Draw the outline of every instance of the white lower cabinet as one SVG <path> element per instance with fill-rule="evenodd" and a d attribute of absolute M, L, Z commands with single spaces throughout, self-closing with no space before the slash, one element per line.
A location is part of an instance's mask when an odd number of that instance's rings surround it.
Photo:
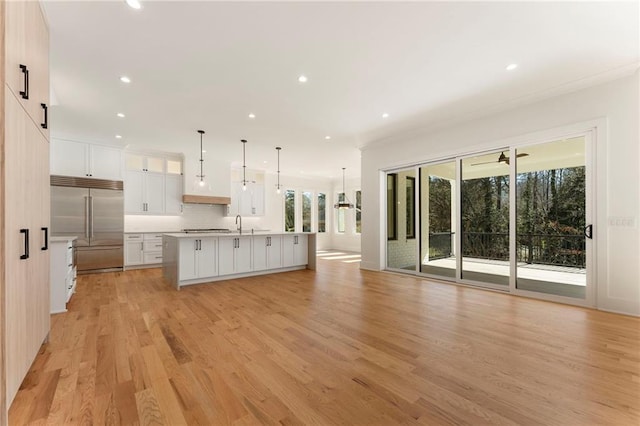
<path fill-rule="evenodd" d="M 217 265 L 217 238 L 184 238 L 179 240 L 179 281 L 200 278 L 218 276 Z"/>
<path fill-rule="evenodd" d="M 308 262 L 308 235 L 283 235 L 282 246 L 283 244 L 282 256 L 283 266 L 286 267 L 306 265 Z"/>
<path fill-rule="evenodd" d="M 261 235 L 253 237 L 253 271 L 259 271 L 280 268 L 282 267 L 282 237 L 279 235 Z"/>
<path fill-rule="evenodd" d="M 57 313 L 66 312 L 66 305 L 75 291 L 76 277 L 76 269 L 74 265 L 73 254 L 73 238 L 66 240 L 50 240 L 51 257 L 50 268 L 50 313 Z"/>
<path fill-rule="evenodd" d="M 144 264 L 144 256 L 142 236 L 141 234 L 134 234 L 140 238 L 138 240 L 135 236 L 127 235 L 125 238 L 125 266 L 133 266 L 140 265 Z"/>
<path fill-rule="evenodd" d="M 219 263 L 219 275 L 225 275 L 243 273 L 252 271 L 251 255 L 252 253 L 251 247 L 252 237 L 248 236 L 241 236 L 237 237 L 219 237 L 219 253 L 218 257 Z"/>
<path fill-rule="evenodd" d="M 162 245 L 162 233 L 137 233 L 135 234 L 125 234 L 125 248 L 124 253 L 125 267 L 132 266 L 139 266 L 148 265 L 152 267 L 162 263 L 162 256 L 163 252 Z"/>

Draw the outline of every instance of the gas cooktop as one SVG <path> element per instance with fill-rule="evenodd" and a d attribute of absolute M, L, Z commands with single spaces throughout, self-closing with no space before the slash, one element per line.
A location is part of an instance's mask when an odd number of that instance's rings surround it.
<path fill-rule="evenodd" d="M 221 228 L 201 228 L 199 229 L 193 228 L 189 229 L 183 229 L 182 232 L 189 233 L 231 233 L 231 229 Z"/>

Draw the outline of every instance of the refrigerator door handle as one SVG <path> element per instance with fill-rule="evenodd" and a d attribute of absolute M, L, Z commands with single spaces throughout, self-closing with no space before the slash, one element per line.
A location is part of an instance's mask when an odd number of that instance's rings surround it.
<path fill-rule="evenodd" d="M 89 199 L 90 203 L 89 202 L 90 208 L 89 212 L 90 224 L 90 233 L 89 237 L 92 238 L 94 237 L 94 226 L 93 201 L 93 197 L 89 195 Z"/>
<path fill-rule="evenodd" d="M 85 238 L 89 239 L 89 196 L 84 196 L 85 204 L 84 219 L 85 223 Z"/>

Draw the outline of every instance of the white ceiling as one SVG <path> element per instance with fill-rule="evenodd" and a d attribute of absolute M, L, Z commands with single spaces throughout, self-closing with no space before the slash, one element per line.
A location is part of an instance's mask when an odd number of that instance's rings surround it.
<path fill-rule="evenodd" d="M 360 172 L 360 147 L 409 130 L 463 117 L 522 100 L 552 95 L 573 82 L 603 80 L 639 65 L 638 2 L 491 2 L 328 2 L 144 2 L 139 12 L 128 7 L 124 1 L 44 2 L 50 26 L 52 87 L 57 103 L 51 110 L 52 137 L 149 148 L 172 152 L 192 151 L 199 143 L 198 128 L 206 131 L 204 142 L 209 154 L 230 161 L 241 161 L 241 139 L 247 139 L 247 167 L 275 170 L 275 146 L 282 146 L 282 173 L 339 177 L 343 165 L 350 176 Z M 128 85 L 119 82 L 120 75 L 128 75 L 133 81 Z M 309 77 L 308 84 L 297 83 L 300 73 Z M 506 64 L 519 63 L 517 70 L 506 72 Z M 125 119 L 116 117 L 117 111 L 127 114 Z"/>

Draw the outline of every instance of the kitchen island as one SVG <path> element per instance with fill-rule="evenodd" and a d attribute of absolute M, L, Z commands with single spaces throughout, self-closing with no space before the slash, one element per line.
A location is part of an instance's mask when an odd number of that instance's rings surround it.
<path fill-rule="evenodd" d="M 316 233 L 258 233 L 254 234 L 240 233 L 215 234 L 209 233 L 187 233 L 182 232 L 163 234 L 162 253 L 164 279 L 178 290 L 182 286 L 259 275 L 303 269 L 316 269 Z"/>

